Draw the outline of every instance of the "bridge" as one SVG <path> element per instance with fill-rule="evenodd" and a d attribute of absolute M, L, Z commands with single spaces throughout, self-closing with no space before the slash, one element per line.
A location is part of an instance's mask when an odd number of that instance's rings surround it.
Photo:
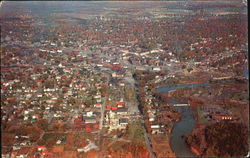
<path fill-rule="evenodd" d="M 233 78 L 232 76 L 226 76 L 228 77 L 223 77 L 213 78 L 212 80 L 216 81 L 217 80 L 225 80 Z"/>
<path fill-rule="evenodd" d="M 190 104 L 173 104 L 173 106 L 190 106 Z"/>

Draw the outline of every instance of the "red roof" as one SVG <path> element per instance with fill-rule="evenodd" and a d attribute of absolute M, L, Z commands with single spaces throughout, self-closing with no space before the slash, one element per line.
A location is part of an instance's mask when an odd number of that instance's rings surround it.
<path fill-rule="evenodd" d="M 11 154 L 12 156 L 16 156 L 17 154 L 17 152 L 12 152 Z"/>
<path fill-rule="evenodd" d="M 2 67 L 1 72 L 10 72 L 10 69 L 8 68 L 3 68 Z"/>
<path fill-rule="evenodd" d="M 105 94 L 107 93 L 103 92 L 102 95 L 104 97 L 107 95 Z"/>
<path fill-rule="evenodd" d="M 94 128 L 97 129 L 99 128 L 99 124 L 94 124 Z"/>
<path fill-rule="evenodd" d="M 86 131 L 87 132 L 91 132 L 92 131 L 91 128 L 87 128 Z"/>
<path fill-rule="evenodd" d="M 106 107 L 109 111 L 111 109 L 111 105 L 106 105 Z"/>
<path fill-rule="evenodd" d="M 232 119 L 234 117 L 227 115 L 213 115 L 213 117 L 212 115 L 213 119 L 219 120 L 224 119 L 230 119 L 228 118 Z"/>
<path fill-rule="evenodd" d="M 125 104 L 125 102 L 118 102 L 117 105 L 120 106 L 124 106 Z"/>
<path fill-rule="evenodd" d="M 47 151 L 43 151 L 42 154 L 43 156 L 51 154 Z"/>
<path fill-rule="evenodd" d="M 7 87 L 6 86 L 2 86 L 1 89 L 3 90 L 7 90 Z"/>
<path fill-rule="evenodd" d="M 125 105 L 125 102 L 118 102 L 117 105 Z"/>
<path fill-rule="evenodd" d="M 38 146 L 38 149 L 46 149 L 46 146 L 42 145 L 43 146 Z"/>

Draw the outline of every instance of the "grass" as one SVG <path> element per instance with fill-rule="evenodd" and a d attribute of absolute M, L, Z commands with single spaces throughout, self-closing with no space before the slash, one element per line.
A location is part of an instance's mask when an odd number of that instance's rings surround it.
<path fill-rule="evenodd" d="M 61 140 L 62 139 L 66 139 L 67 134 L 61 133 L 48 133 L 44 134 L 44 135 L 42 139 L 46 141 L 48 141 L 50 139 L 56 140 L 56 141 L 60 139 Z"/>
<path fill-rule="evenodd" d="M 204 118 L 203 113 L 203 112 L 198 106 L 197 110 L 199 121 L 202 123 L 208 123 L 209 121 L 208 120 Z"/>
<path fill-rule="evenodd" d="M 129 125 L 128 132 L 128 138 L 135 144 L 140 145 L 144 144 L 144 133 L 143 128 L 140 122 L 141 121 L 135 121 L 137 122 L 133 122 Z"/>

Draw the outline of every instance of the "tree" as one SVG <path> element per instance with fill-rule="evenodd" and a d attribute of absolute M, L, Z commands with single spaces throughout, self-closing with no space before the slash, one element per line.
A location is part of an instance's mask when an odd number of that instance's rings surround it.
<path fill-rule="evenodd" d="M 39 139 L 37 143 L 39 145 L 45 145 L 46 144 L 45 140 L 41 139 Z"/>
<path fill-rule="evenodd" d="M 49 138 L 46 143 L 46 145 L 49 149 L 50 148 L 56 143 L 56 140 L 53 138 Z"/>
<path fill-rule="evenodd" d="M 240 123 L 235 123 L 226 121 L 223 121 L 216 123 L 207 127 L 206 126 L 205 133 L 207 145 L 207 153 L 209 157 L 211 153 L 208 152 L 211 152 L 215 155 L 220 157 L 227 156 L 244 156 L 247 154 L 248 150 L 248 136 L 247 127 Z"/>
<path fill-rule="evenodd" d="M 2 133 L 2 145 L 6 146 L 10 146 L 13 145 L 14 141 L 14 137 L 15 135 L 14 134 L 6 133 Z"/>
<path fill-rule="evenodd" d="M 37 126 L 43 130 L 46 131 L 48 130 L 48 121 L 45 119 L 41 119 L 37 121 Z"/>

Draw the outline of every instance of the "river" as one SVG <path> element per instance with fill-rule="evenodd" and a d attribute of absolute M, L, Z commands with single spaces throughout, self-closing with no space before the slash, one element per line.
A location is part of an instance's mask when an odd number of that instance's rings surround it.
<path fill-rule="evenodd" d="M 184 136 L 192 132 L 193 129 L 195 125 L 195 119 L 194 121 L 192 110 L 187 106 L 182 106 L 184 107 L 178 106 L 180 107 L 175 107 L 178 111 L 182 112 L 182 116 L 180 121 L 175 123 L 171 134 L 170 143 L 171 147 L 178 158 L 189 157 L 196 157 L 196 155 L 191 152 L 189 147 L 188 146 L 185 141 L 185 138 L 181 136 Z"/>
<path fill-rule="evenodd" d="M 168 87 L 161 87 L 156 90 L 157 92 L 162 93 L 168 93 L 169 91 L 178 89 L 183 88 L 193 88 L 201 86 L 208 85 L 209 84 L 207 81 L 206 83 L 202 83 L 190 84 L 179 85 Z"/>
<path fill-rule="evenodd" d="M 243 72 L 245 78 L 248 79 L 249 79 L 249 73 L 248 69 L 244 69 Z"/>
<path fill-rule="evenodd" d="M 177 157 L 181 158 L 186 157 L 196 157 L 196 155 L 190 151 L 190 149 L 186 143 L 184 137 L 181 137 L 191 133 L 195 125 L 195 121 L 193 115 L 193 113 L 189 106 L 179 106 L 174 108 L 181 112 L 181 120 L 177 122 L 175 122 L 172 131 L 170 141 L 171 148 L 172 148 Z M 193 87 L 204 86 L 210 84 L 207 82 L 205 83 L 189 84 L 173 86 L 169 87 L 162 87 L 157 89 L 156 91 L 162 93 L 167 93 L 171 90 L 172 90 L 189 87 Z M 169 102 L 173 104 L 177 104 L 179 103 L 173 100 Z"/>

